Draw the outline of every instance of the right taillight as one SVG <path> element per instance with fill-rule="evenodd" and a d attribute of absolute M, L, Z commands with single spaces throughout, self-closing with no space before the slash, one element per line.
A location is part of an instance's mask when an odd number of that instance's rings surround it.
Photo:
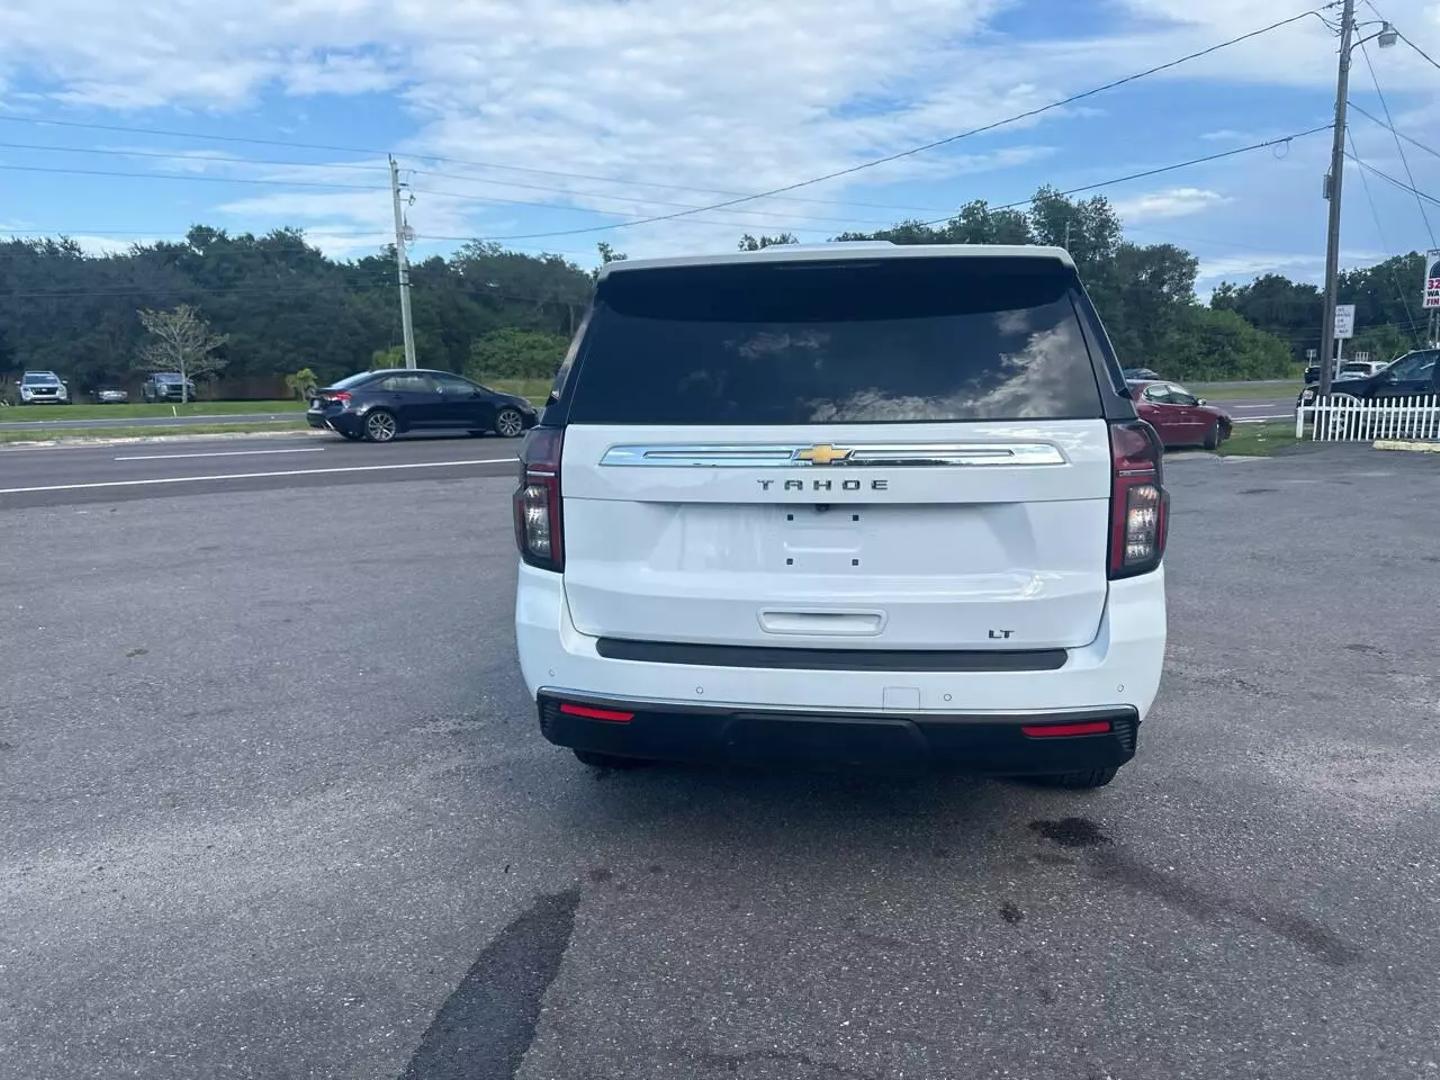
<path fill-rule="evenodd" d="M 536 427 L 528 433 L 520 454 L 520 483 L 513 497 L 514 521 L 517 545 L 522 559 L 529 565 L 557 572 L 563 570 L 564 557 L 560 475 L 563 429 Z"/>
<path fill-rule="evenodd" d="M 1154 429 L 1142 420 L 1111 423 L 1110 434 L 1113 472 L 1108 573 L 1111 580 L 1153 571 L 1160 564 L 1166 543 L 1168 500 L 1162 481 L 1162 444 Z"/>

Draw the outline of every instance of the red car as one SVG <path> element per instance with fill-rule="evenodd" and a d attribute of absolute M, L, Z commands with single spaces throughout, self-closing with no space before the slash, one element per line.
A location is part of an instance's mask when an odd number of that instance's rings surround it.
<path fill-rule="evenodd" d="M 1140 418 L 1151 424 L 1159 434 L 1165 446 L 1201 446 L 1212 450 L 1231 435 L 1232 422 L 1225 413 L 1176 384 L 1162 381 L 1136 381 L 1127 383 Z"/>

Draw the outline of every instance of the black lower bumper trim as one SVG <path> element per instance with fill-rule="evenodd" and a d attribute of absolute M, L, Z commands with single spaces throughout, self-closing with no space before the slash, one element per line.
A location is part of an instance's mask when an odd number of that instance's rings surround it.
<path fill-rule="evenodd" d="M 830 649 L 740 646 L 643 641 L 601 637 L 596 644 L 597 653 L 604 658 L 657 663 L 761 669 L 915 672 L 1003 672 L 1056 670 L 1064 666 L 1068 655 L 1065 649 L 1024 650 L 928 650 Z"/>
<path fill-rule="evenodd" d="M 540 726 L 545 738 L 558 745 L 593 752 L 648 759 L 753 763 L 769 761 L 900 767 L 940 765 L 977 773 L 1012 775 L 1049 775 L 1123 765 L 1135 755 L 1139 720 L 1134 708 L 1119 707 L 1060 713 L 994 716 L 910 714 L 848 714 L 792 712 L 650 704 L 611 699 L 542 693 L 538 700 Z M 1102 733 L 1060 737 L 1027 735 L 1021 728 L 1050 725 L 1071 725 L 1107 720 L 1110 729 Z M 633 717 L 625 722 L 571 714 L 560 709 L 566 703 Z"/>

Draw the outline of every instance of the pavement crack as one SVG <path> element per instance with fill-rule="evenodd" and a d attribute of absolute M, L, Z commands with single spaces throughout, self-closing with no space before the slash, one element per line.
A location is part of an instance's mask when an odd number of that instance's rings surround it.
<path fill-rule="evenodd" d="M 574 890 L 542 896 L 506 927 L 482 952 L 432 1020 L 400 1080 L 513 1080 L 533 1040 L 545 994 L 557 975 L 570 940 L 580 893 Z"/>

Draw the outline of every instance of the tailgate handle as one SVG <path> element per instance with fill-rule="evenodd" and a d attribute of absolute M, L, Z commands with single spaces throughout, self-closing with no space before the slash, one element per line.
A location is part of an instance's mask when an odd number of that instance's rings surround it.
<path fill-rule="evenodd" d="M 882 611 L 792 610 L 767 609 L 759 612 L 759 624 L 766 633 L 823 636 L 871 636 L 879 634 L 884 628 L 887 615 Z"/>

